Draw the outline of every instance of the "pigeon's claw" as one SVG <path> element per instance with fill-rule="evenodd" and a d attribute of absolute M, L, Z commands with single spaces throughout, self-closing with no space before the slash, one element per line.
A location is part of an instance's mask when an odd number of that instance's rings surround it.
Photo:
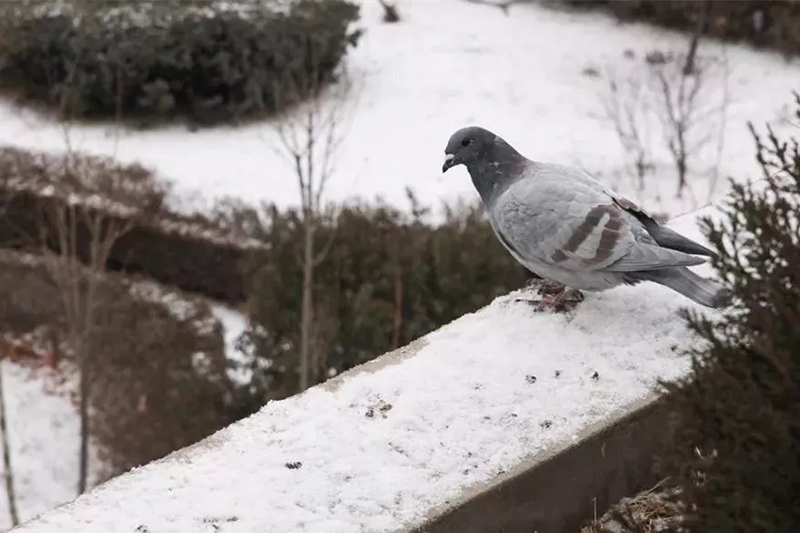
<path fill-rule="evenodd" d="M 568 289 L 563 285 L 552 282 L 545 282 L 541 288 L 542 299 L 535 307 L 535 312 L 566 312 L 572 310 L 575 306 L 583 301 L 585 297 L 582 292 L 572 289 Z"/>
<path fill-rule="evenodd" d="M 567 290 L 565 285 L 553 280 L 548 280 L 546 279 L 541 281 L 540 286 L 539 292 L 544 296 L 550 295 L 555 296 L 559 296 Z"/>

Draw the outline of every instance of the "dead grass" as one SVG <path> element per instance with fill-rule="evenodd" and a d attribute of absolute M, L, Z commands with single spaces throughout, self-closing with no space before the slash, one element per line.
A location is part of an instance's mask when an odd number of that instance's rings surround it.
<path fill-rule="evenodd" d="M 686 508 L 680 498 L 680 489 L 676 487 L 670 487 L 667 480 L 663 480 L 651 489 L 638 494 L 631 498 L 624 498 L 605 513 L 602 517 L 593 519 L 590 523 L 581 529 L 581 533 L 655 533 L 680 532 L 686 516 Z"/>

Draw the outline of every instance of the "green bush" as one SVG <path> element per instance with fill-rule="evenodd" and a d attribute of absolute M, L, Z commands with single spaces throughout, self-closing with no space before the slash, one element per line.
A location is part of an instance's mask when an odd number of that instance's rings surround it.
<path fill-rule="evenodd" d="M 326 220 L 318 230 L 316 239 L 321 250 L 331 238 L 329 251 L 315 270 L 315 317 L 314 344 L 319 363 L 314 370 L 318 381 L 362 363 L 413 340 L 488 303 L 494 298 L 524 284 L 526 273 L 498 242 L 479 208 L 450 209 L 441 225 L 425 224 L 421 211 L 409 217 L 387 206 L 344 208 L 334 220 Z M 241 340 L 244 348 L 254 356 L 255 380 L 248 394 L 251 408 L 257 407 L 266 398 L 280 398 L 297 392 L 298 358 L 302 268 L 299 261 L 302 227 L 297 213 L 270 209 L 263 232 L 268 248 L 252 256 L 247 271 L 251 326 Z"/>
<path fill-rule="evenodd" d="M 315 86 L 331 81 L 349 46 L 356 44 L 360 33 L 349 28 L 358 19 L 358 7 L 344 0 L 298 0 L 282 10 L 261 0 L 245 0 L 238 3 L 169 1 L 109 2 L 102 0 L 74 0 L 58 9 L 39 2 L 21 4 L 16 2 L 0 6 L 0 83 L 22 99 L 41 103 L 67 117 L 155 121 L 184 117 L 194 124 L 214 124 L 276 111 L 291 103 L 284 93 L 288 85 L 312 78 Z"/>
<path fill-rule="evenodd" d="M 715 320 L 690 314 L 690 326 L 705 340 L 703 347 L 693 354 L 693 371 L 689 377 L 668 387 L 674 401 L 678 424 L 671 452 L 663 460 L 663 472 L 681 483 L 689 509 L 695 509 L 689 525 L 692 531 L 708 533 L 762 532 L 785 533 L 800 531 L 800 326 L 800 152 L 797 141 L 783 142 L 770 131 L 765 143 L 757 135 L 759 159 L 766 179 L 758 184 L 734 184 L 731 202 L 721 222 L 704 221 L 707 234 L 719 255 L 714 261 L 716 269 L 734 292 L 734 304 Z M 800 95 L 797 116 L 800 121 Z"/>

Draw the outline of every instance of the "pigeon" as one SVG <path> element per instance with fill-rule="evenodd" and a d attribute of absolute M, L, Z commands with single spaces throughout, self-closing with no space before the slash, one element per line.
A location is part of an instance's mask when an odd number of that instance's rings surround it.
<path fill-rule="evenodd" d="M 455 131 L 446 145 L 443 173 L 456 165 L 465 165 L 485 207 L 491 225 L 499 241 L 518 262 L 538 276 L 561 287 L 561 294 L 549 303 L 555 306 L 567 291 L 603 291 L 619 285 L 635 285 L 645 280 L 669 287 L 704 307 L 716 308 L 725 305 L 729 296 L 728 291 L 715 281 L 701 277 L 687 268 L 705 262 L 714 252 L 660 224 L 635 203 L 611 191 L 585 171 L 562 165 L 535 162 L 526 158 L 500 137 L 482 127 L 472 126 Z"/>

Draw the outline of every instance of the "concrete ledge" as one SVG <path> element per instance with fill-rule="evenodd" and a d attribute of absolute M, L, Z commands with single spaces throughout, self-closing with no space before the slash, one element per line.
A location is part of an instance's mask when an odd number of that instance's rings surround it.
<path fill-rule="evenodd" d="M 544 533 L 577 532 L 583 523 L 621 499 L 653 486 L 658 481 L 653 473 L 654 457 L 661 450 L 670 430 L 664 398 L 653 396 L 630 405 L 618 416 L 592 426 L 581 432 L 577 440 L 564 443 L 547 452 L 523 462 L 511 471 L 465 493 L 458 501 L 431 513 L 425 526 L 410 530 L 414 533 Z"/>
<path fill-rule="evenodd" d="M 504 297 L 415 342 L 297 396 L 267 405 L 259 412 L 194 445 L 114 479 L 74 501 L 19 527 L 20 532 L 174 533 L 213 531 L 220 533 L 383 533 L 572 532 L 591 515 L 594 498 L 599 511 L 616 499 L 652 484 L 651 459 L 665 433 L 665 416 L 652 392 L 657 380 L 682 376 L 689 362 L 678 353 L 694 341 L 676 312 L 688 302 L 677 294 L 652 284 L 591 295 L 571 316 L 535 313 L 524 290 Z"/>

